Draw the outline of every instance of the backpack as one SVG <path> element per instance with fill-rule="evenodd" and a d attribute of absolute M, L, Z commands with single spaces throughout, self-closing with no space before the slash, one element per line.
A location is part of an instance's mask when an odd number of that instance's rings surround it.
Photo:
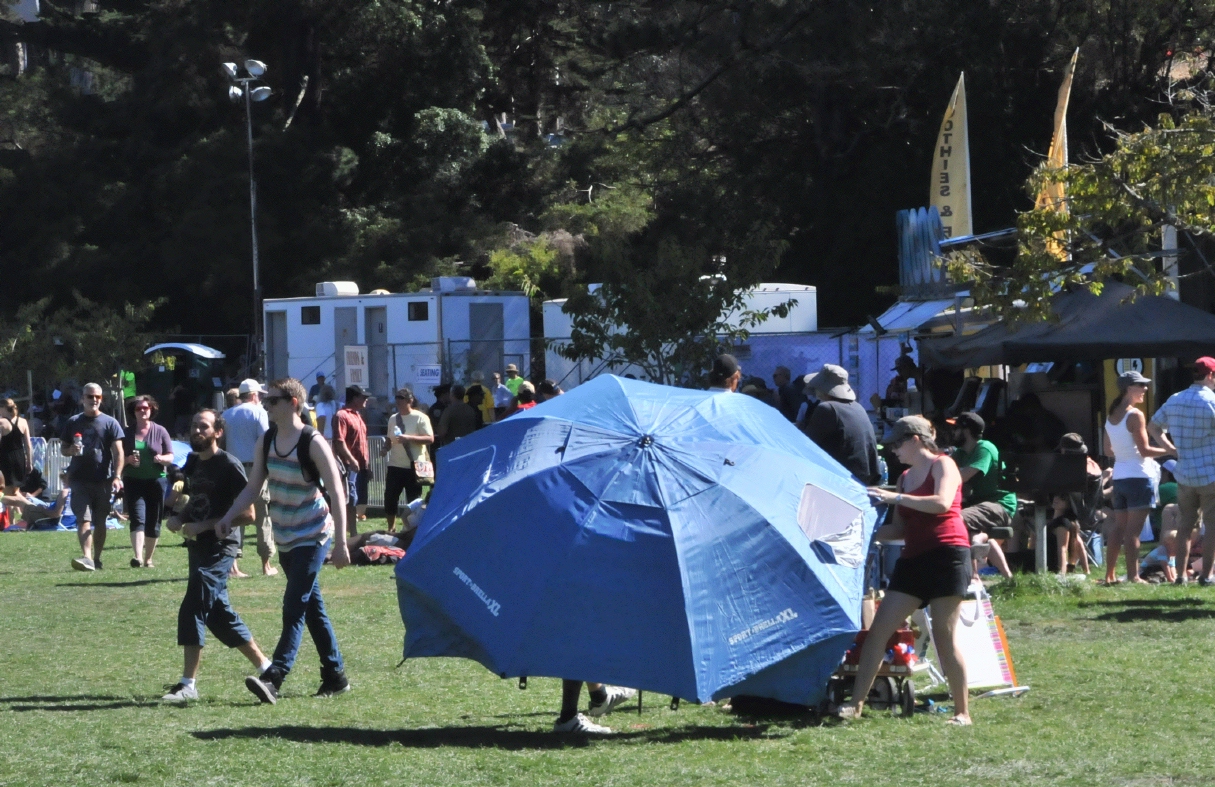
<path fill-rule="evenodd" d="M 310 455 L 310 447 L 313 439 L 320 434 L 313 427 L 306 425 L 302 428 L 296 449 L 297 457 L 300 466 L 301 474 L 307 483 L 317 486 L 321 491 L 327 503 L 332 507 L 332 502 L 326 489 L 318 468 Z M 263 458 L 263 465 L 266 466 L 270 452 L 277 435 L 277 424 L 271 423 L 263 438 L 262 452 Z M 344 473 L 344 468 L 339 462 L 339 472 Z"/>

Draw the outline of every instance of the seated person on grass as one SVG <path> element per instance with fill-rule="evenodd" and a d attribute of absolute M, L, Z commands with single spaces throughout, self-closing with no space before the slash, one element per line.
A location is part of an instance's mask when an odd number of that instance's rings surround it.
<path fill-rule="evenodd" d="M 19 493 L 24 499 L 24 503 L 19 505 L 20 515 L 19 526 L 23 529 L 30 529 L 40 522 L 61 517 L 65 511 L 69 510 L 70 500 L 70 488 L 67 481 L 67 473 L 61 473 L 60 479 L 61 487 L 60 491 L 53 502 L 44 501 L 38 495 L 43 491 L 44 487 L 35 489 L 23 488 Z M 10 505 L 6 498 L 5 505 Z"/>

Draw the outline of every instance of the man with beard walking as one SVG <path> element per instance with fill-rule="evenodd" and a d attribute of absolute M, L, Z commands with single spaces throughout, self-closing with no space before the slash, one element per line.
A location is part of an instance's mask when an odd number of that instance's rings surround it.
<path fill-rule="evenodd" d="M 169 530 L 182 533 L 186 539 L 189 558 L 188 584 L 178 614 L 178 645 L 184 648 L 184 666 L 181 679 L 161 699 L 166 702 L 183 703 L 199 699 L 196 682 L 207 627 L 227 647 L 236 648 L 261 672 L 271 664 L 254 641 L 247 627 L 232 607 L 228 595 L 228 575 L 240 544 L 228 531 L 219 536 L 215 527 L 218 517 L 227 512 L 246 485 L 245 471 L 238 459 L 217 446 L 225 427 L 223 416 L 206 408 L 193 416 L 190 434 L 191 453 L 184 467 L 185 493 L 181 510 L 175 511 L 166 524 Z M 236 525 L 252 522 L 252 507 L 231 520 Z"/>

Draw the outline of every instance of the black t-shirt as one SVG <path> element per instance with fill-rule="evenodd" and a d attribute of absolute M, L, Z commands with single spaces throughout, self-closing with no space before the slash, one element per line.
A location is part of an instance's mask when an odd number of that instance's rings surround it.
<path fill-rule="evenodd" d="M 791 422 L 795 421 L 801 405 L 805 400 L 800 386 L 792 382 L 780 386 L 777 390 L 778 410 Z"/>
<path fill-rule="evenodd" d="M 197 453 L 191 453 L 184 468 L 185 480 L 185 493 L 190 496 L 181 514 L 182 522 L 200 522 L 223 517 L 248 482 L 242 463 L 237 458 L 221 449 L 209 459 L 203 461 Z M 218 542 L 226 555 L 236 556 L 240 544 L 235 537 L 231 536 Z M 200 543 L 215 542 L 216 537 L 213 532 L 205 532 L 197 538 Z"/>
<path fill-rule="evenodd" d="M 823 401 L 817 405 L 809 419 L 806 431 L 811 439 L 865 484 L 872 485 L 880 480 L 875 436 L 872 425 L 864 408 L 856 402 Z"/>

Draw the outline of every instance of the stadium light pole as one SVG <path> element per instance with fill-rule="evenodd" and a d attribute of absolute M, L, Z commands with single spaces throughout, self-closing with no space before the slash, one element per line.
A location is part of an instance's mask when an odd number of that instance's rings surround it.
<path fill-rule="evenodd" d="M 251 375 L 256 376 L 262 371 L 264 354 L 258 241 L 256 223 L 256 183 L 254 173 L 254 158 L 252 134 L 252 103 L 264 101 L 272 95 L 271 87 L 252 85 L 264 75 L 268 67 L 261 61 L 250 59 L 244 61 L 243 68 L 232 62 L 223 62 L 221 69 L 231 83 L 228 89 L 228 97 L 233 103 L 244 101 L 246 113 L 246 123 L 250 197 L 250 224 L 252 247 L 253 311 L 253 349 L 251 361 Z"/>

